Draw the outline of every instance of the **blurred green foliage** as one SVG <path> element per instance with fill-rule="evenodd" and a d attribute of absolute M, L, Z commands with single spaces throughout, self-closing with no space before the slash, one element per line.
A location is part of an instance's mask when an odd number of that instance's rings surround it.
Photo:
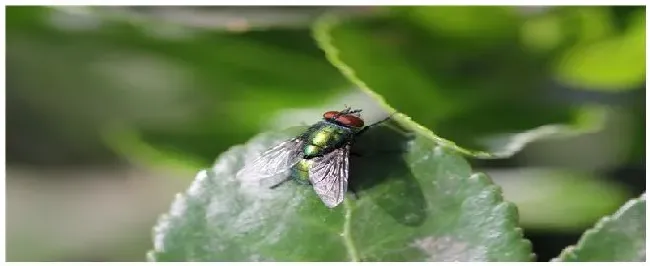
<path fill-rule="evenodd" d="M 603 182 L 601 178 L 580 172 L 554 169 L 525 169 L 497 170 L 486 172 L 503 188 L 504 196 L 519 207 L 520 222 L 523 227 L 541 230 L 576 231 L 589 227 L 605 213 L 612 213 L 630 197 L 626 190 L 618 184 L 610 182 Z M 580 215 L 566 215 L 570 213 Z"/>
<path fill-rule="evenodd" d="M 211 165 L 216 157 L 232 145 L 245 142 L 285 113 L 318 108 L 341 100 L 358 91 L 327 59 L 312 37 L 310 26 L 319 13 L 295 8 L 277 16 L 279 8 L 261 8 L 269 23 L 258 26 L 245 23 L 253 20 L 248 8 L 189 8 L 169 7 L 165 16 L 146 8 L 26 7 L 8 7 L 7 12 L 7 156 L 8 164 L 57 165 L 107 164 L 124 159 L 144 166 L 194 169 Z M 626 152 L 602 171 L 642 164 L 645 157 L 645 9 L 641 7 L 377 7 L 331 10 L 351 18 L 333 31 L 332 36 L 342 58 L 371 89 L 384 97 L 388 104 L 439 135 L 470 148 L 483 148 L 481 140 L 505 133 L 516 133 L 550 123 L 572 123 L 593 105 L 616 106 L 612 111 L 632 115 L 631 122 L 609 125 L 625 129 L 620 137 L 630 141 L 612 142 Z M 624 195 L 615 188 L 602 187 L 602 177 L 608 173 L 584 173 L 591 179 L 583 191 L 577 181 L 571 187 L 574 194 L 602 191 L 612 196 L 608 202 L 578 197 L 577 202 L 590 202 L 590 208 L 573 208 L 569 205 L 535 211 L 544 206 L 520 204 L 523 221 L 530 226 L 545 224 L 534 216 L 546 212 L 569 213 L 576 219 L 561 220 L 548 228 L 563 229 L 583 227 L 600 215 L 608 214 Z M 274 26 L 296 14 L 311 14 L 289 26 Z M 535 157 L 553 157 L 570 152 L 559 147 Z M 217 19 L 222 9 L 238 19 L 224 23 Z M 568 181 L 548 177 L 548 187 L 562 186 Z M 588 161 L 599 154 L 582 153 L 580 161 Z M 595 144 L 590 151 L 607 151 L 604 144 Z M 536 181 L 520 183 L 520 187 L 533 188 Z M 514 163 L 541 164 L 516 158 Z M 569 161 L 561 167 L 577 168 L 576 164 Z"/>
<path fill-rule="evenodd" d="M 582 34 L 574 46 L 565 51 L 558 61 L 555 71 L 560 80 L 576 87 L 595 90 L 624 90 L 635 89 L 645 81 L 645 62 L 639 59 L 645 57 L 645 12 L 640 10 L 626 18 L 625 28 L 618 32 L 612 29 L 613 25 L 605 23 L 612 15 L 610 9 L 596 8 L 589 9 L 579 9 L 583 29 Z M 589 19 L 594 20 L 591 24 Z"/>
<path fill-rule="evenodd" d="M 14 81 L 18 86 L 40 90 L 24 92 L 31 101 L 46 101 L 55 95 L 43 95 L 44 92 L 56 93 L 56 97 L 70 97 L 70 102 L 49 102 L 51 110 L 65 112 L 62 116 L 77 116 L 80 120 L 100 125 L 118 123 L 133 127 L 142 132 L 143 138 L 162 149 L 170 149 L 196 156 L 206 165 L 231 144 L 244 141 L 260 129 L 260 124 L 274 111 L 292 106 L 303 107 L 320 103 L 329 96 L 346 88 L 347 83 L 325 59 L 310 37 L 309 29 L 278 29 L 241 33 L 197 31 L 191 41 L 154 38 L 141 27 L 158 27 L 159 25 L 133 24 L 128 21 L 101 20 L 101 30 L 66 32 L 46 24 L 49 14 L 60 11 L 38 8 L 17 8 L 15 12 L 9 12 L 10 36 L 8 46 L 13 52 L 9 54 L 10 66 L 19 69 Z M 145 82 L 131 81 L 126 76 L 135 72 L 123 69 L 134 63 Z M 93 67 L 112 68 L 100 70 L 119 71 L 97 83 L 98 74 Z M 35 73 L 38 64 L 45 71 L 57 68 L 60 73 Z M 46 61 L 50 65 L 42 66 L 44 56 L 54 57 Z M 163 87 L 145 88 L 161 82 Z M 40 79 L 31 79 L 31 75 L 38 75 Z"/>

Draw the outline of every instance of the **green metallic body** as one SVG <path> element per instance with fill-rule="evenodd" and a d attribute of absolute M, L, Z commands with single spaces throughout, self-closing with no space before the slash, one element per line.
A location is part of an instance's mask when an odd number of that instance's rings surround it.
<path fill-rule="evenodd" d="M 310 184 L 309 179 L 309 170 L 313 163 L 313 158 L 322 156 L 351 142 L 358 130 L 354 130 L 353 128 L 343 126 L 327 121 L 320 121 L 312 126 L 304 133 L 299 137 L 304 141 L 303 148 L 304 158 L 293 167 L 291 173 L 292 178 L 303 184 Z"/>

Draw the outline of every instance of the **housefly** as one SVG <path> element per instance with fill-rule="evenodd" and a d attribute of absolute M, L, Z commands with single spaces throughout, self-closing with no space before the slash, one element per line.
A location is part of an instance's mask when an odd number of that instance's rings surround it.
<path fill-rule="evenodd" d="M 322 120 L 307 128 L 304 132 L 273 147 L 262 153 L 259 158 L 246 165 L 237 173 L 237 177 L 244 177 L 251 179 L 263 180 L 271 184 L 270 188 L 275 188 L 287 181 L 294 180 L 301 184 L 312 185 L 314 190 L 324 204 L 330 208 L 336 207 L 343 201 L 348 188 L 350 150 L 355 138 L 373 126 L 390 119 L 389 117 L 369 126 L 364 126 L 364 121 L 361 117 L 361 109 L 352 109 L 348 107 L 340 111 L 328 111 L 323 114 Z"/>

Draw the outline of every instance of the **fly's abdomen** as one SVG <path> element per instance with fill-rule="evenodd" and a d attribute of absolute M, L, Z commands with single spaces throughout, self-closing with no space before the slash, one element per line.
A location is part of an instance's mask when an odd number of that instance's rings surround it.
<path fill-rule="evenodd" d="M 309 179 L 309 170 L 312 165 L 313 161 L 308 159 L 303 159 L 297 163 L 292 169 L 292 173 L 291 173 L 293 178 L 300 183 L 305 184 L 310 184 Z"/>

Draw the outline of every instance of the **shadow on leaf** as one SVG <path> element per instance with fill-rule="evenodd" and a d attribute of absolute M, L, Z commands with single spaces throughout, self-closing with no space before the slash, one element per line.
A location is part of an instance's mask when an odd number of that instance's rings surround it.
<path fill-rule="evenodd" d="M 350 187 L 359 193 L 359 200 L 366 200 L 364 197 L 373 202 L 400 223 L 409 226 L 420 226 L 426 219 L 426 202 L 420 186 L 403 157 L 407 150 L 408 142 L 412 140 L 412 136 L 396 130 L 392 121 L 387 121 L 384 125 L 373 128 L 358 138 L 352 150 L 361 156 L 350 156 Z"/>

